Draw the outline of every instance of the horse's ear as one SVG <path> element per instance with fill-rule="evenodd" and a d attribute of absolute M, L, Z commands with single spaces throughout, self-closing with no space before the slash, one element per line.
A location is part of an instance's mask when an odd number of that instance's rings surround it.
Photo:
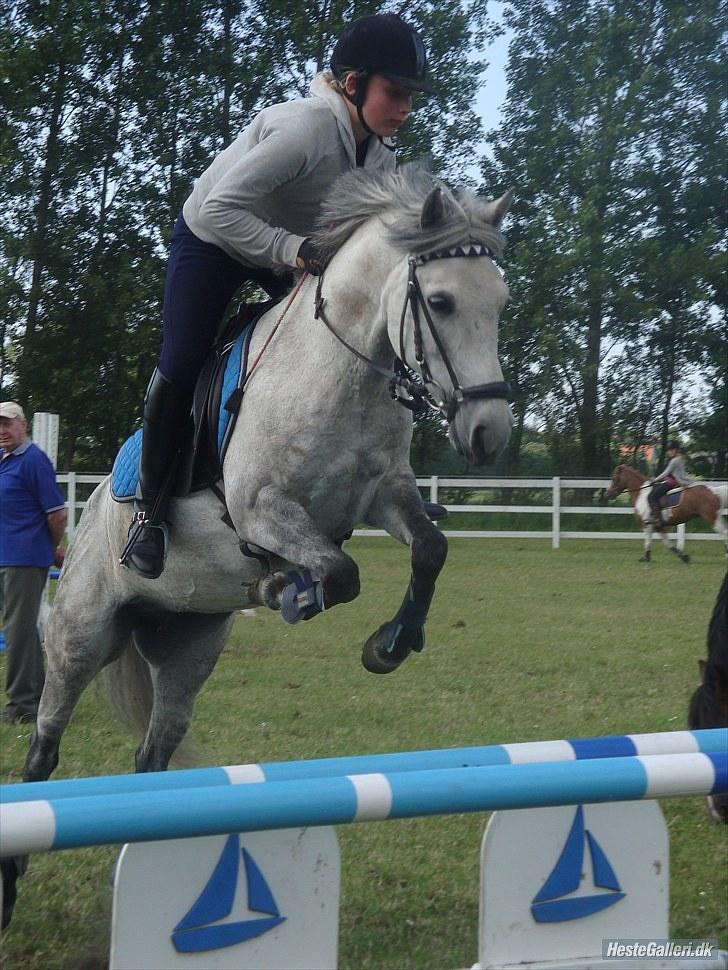
<path fill-rule="evenodd" d="M 485 208 L 485 220 L 499 229 L 512 203 L 514 195 L 513 190 L 509 189 L 506 193 L 499 198 L 488 203 Z"/>
<path fill-rule="evenodd" d="M 700 682 L 703 683 L 705 682 L 705 675 L 707 666 L 707 662 L 703 659 L 699 659 L 698 662 L 699 674 Z"/>
<path fill-rule="evenodd" d="M 424 230 L 436 225 L 442 221 L 444 216 L 444 209 L 441 189 L 438 187 L 434 187 L 425 200 L 420 219 L 420 227 Z"/>

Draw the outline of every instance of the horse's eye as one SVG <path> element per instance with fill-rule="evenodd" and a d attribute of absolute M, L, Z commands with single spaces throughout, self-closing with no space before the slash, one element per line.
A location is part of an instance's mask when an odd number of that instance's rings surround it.
<path fill-rule="evenodd" d="M 454 301 L 450 295 L 443 293 L 435 293 L 427 298 L 428 305 L 435 311 L 439 313 L 446 314 L 452 313 L 454 309 Z"/>

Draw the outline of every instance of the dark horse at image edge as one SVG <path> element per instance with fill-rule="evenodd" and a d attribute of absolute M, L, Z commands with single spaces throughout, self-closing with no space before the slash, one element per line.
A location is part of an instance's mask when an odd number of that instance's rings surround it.
<path fill-rule="evenodd" d="M 691 729 L 728 727 L 728 572 L 726 572 L 717 597 L 709 625 L 707 640 L 707 660 L 699 660 L 699 666 L 701 683 L 695 691 L 689 705 L 688 722 Z M 728 795 L 718 795 L 709 797 L 709 809 L 714 820 L 728 823 Z"/>

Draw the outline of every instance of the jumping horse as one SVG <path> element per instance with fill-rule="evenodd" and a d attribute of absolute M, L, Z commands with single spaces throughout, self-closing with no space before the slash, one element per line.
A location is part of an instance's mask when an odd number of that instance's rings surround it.
<path fill-rule="evenodd" d="M 474 464 L 491 460 L 509 437 L 512 420 L 497 351 L 499 318 L 509 290 L 494 262 L 504 246 L 500 226 L 510 204 L 510 193 L 490 203 L 469 193 L 452 192 L 417 165 L 375 176 L 362 170 L 343 176 L 324 209 L 316 242 L 328 263 L 323 276 L 303 278 L 282 315 L 281 304 L 267 311 L 256 329 L 249 355 L 258 361 L 247 382 L 241 408 L 224 460 L 220 487 L 173 500 L 171 511 L 172 540 L 164 574 L 156 581 L 142 578 L 118 564 L 131 517 L 129 506 L 112 501 L 108 480 L 97 487 L 86 506 L 62 572 L 46 635 L 47 676 L 24 773 L 25 780 L 47 779 L 57 764 L 60 739 L 81 692 L 103 667 L 121 702 L 149 694 L 144 736 L 136 754 L 136 771 L 164 770 L 188 728 L 196 694 L 210 674 L 227 639 L 235 611 L 255 604 L 288 609 L 288 620 L 304 619 L 354 599 L 360 592 L 359 570 L 340 542 L 359 522 L 382 529 L 411 548 L 411 580 L 400 610 L 367 640 L 362 659 L 368 670 L 386 674 L 424 645 L 423 627 L 447 550 L 446 539 L 428 518 L 408 459 L 412 430 L 411 414 L 392 397 L 425 396 L 446 420 L 452 446 Z M 267 558 L 241 556 L 241 540 L 267 552 Z M 396 357 L 406 364 L 412 381 L 393 368 Z M 221 491 L 232 528 L 221 520 Z M 142 662 L 120 663 L 128 655 Z"/>
<path fill-rule="evenodd" d="M 47 779 L 58 764 L 60 740 L 82 691 L 102 669 L 116 704 L 144 735 L 134 758 L 138 772 L 164 770 L 188 729 L 196 695 L 212 671 L 229 635 L 235 611 L 258 604 L 281 610 L 290 623 L 355 599 L 360 590 L 358 566 L 342 549 L 342 540 L 359 522 L 384 530 L 411 549 L 411 579 L 401 607 L 365 644 L 361 660 L 369 671 L 387 674 L 424 646 L 424 623 L 447 552 L 447 540 L 428 518 L 409 460 L 413 417 L 393 399 L 424 399 L 444 417 L 452 446 L 475 465 L 490 461 L 509 438 L 512 420 L 498 354 L 498 321 L 509 291 L 494 261 L 504 245 L 500 227 L 510 205 L 511 193 L 491 202 L 466 192 L 452 192 L 417 165 L 393 173 L 372 175 L 363 169 L 343 176 L 323 210 L 316 244 L 327 262 L 323 276 L 302 278 L 286 303 L 268 310 L 256 328 L 250 349 L 251 369 L 217 487 L 173 500 L 170 511 L 172 539 L 165 570 L 158 580 L 143 579 L 119 564 L 131 518 L 130 506 L 113 501 L 108 480 L 97 487 L 86 505 L 62 571 L 46 634 L 47 675 L 23 776 L 26 781 Z M 25 860 L 2 860 L 8 903 Z M 261 557 L 241 555 L 241 542 L 265 551 Z"/>
<path fill-rule="evenodd" d="M 653 481 L 632 467 L 621 464 L 615 467 L 605 494 L 605 499 L 613 499 L 627 490 L 633 506 L 635 517 L 644 533 L 644 551 L 640 561 L 649 563 L 651 559 L 652 536 L 655 531 L 666 547 L 685 563 L 689 563 L 689 556 L 678 549 L 666 532 L 666 525 L 677 525 L 699 517 L 723 537 L 728 556 L 728 527 L 722 518 L 725 507 L 725 498 L 723 494 L 707 486 L 697 484 L 671 490 L 661 501 L 661 520 L 655 522 L 648 498 Z"/>

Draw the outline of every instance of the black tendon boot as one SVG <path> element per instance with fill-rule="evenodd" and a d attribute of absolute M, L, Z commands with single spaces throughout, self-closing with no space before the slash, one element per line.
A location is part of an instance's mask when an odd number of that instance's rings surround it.
<path fill-rule="evenodd" d="M 144 407 L 142 451 L 134 517 L 130 526 L 128 541 L 120 560 L 126 566 L 145 578 L 158 578 L 163 571 L 168 542 L 168 528 L 165 519 L 177 465 L 178 453 L 187 431 L 191 402 L 189 394 L 170 381 L 156 368 L 147 390 Z"/>

